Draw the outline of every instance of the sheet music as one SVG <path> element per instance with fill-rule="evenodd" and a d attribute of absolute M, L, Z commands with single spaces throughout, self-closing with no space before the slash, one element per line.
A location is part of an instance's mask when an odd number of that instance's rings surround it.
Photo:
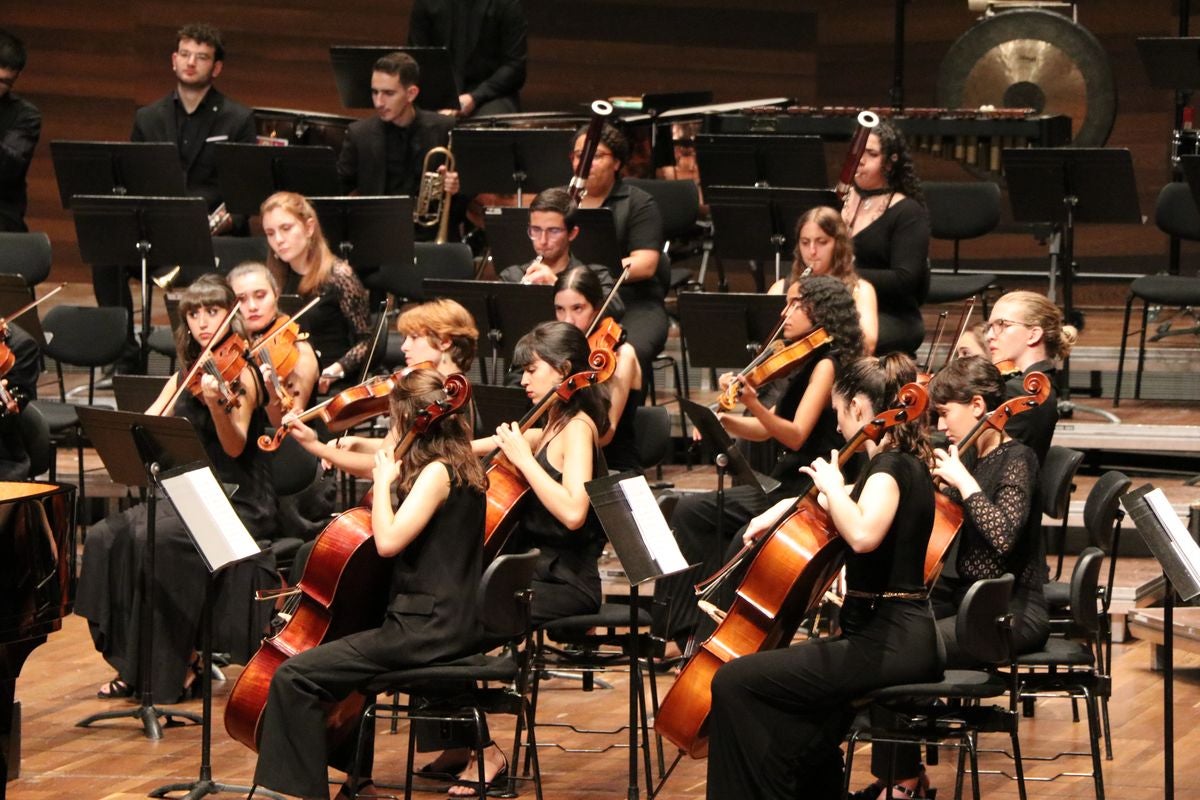
<path fill-rule="evenodd" d="M 212 573 L 226 565 L 260 553 L 260 548 L 237 515 L 211 468 L 204 466 L 161 479 L 161 485 Z"/>
<path fill-rule="evenodd" d="M 1156 489 L 1145 494 L 1143 498 L 1153 514 L 1170 537 L 1172 546 L 1180 560 L 1196 584 L 1200 585 L 1200 546 L 1193 538 L 1161 489 Z"/>
<path fill-rule="evenodd" d="M 652 558 L 663 574 L 669 574 L 689 567 L 643 475 L 622 480 L 618 484 L 628 503 L 632 515 Z"/>

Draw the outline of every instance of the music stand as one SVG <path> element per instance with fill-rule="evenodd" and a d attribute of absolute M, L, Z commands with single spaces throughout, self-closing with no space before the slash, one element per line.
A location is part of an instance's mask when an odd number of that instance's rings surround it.
<path fill-rule="evenodd" d="M 1164 494 L 1149 483 L 1121 497 L 1120 501 L 1162 568 L 1165 585 L 1162 656 L 1164 715 L 1164 799 L 1171 800 L 1174 796 L 1174 762 L 1173 617 L 1176 593 L 1186 602 L 1200 595 L 1200 549 L 1171 507 Z"/>
<path fill-rule="evenodd" d="M 585 487 L 598 518 L 630 582 L 629 607 L 630 611 L 628 652 L 629 656 L 629 781 L 627 797 L 634 800 L 640 797 L 638 770 L 639 719 L 645 719 L 645 697 L 641 666 L 642 651 L 650 651 L 650 645 L 644 646 L 638 633 L 639 585 L 684 571 L 689 567 L 643 476 L 633 471 L 588 481 Z M 652 798 L 658 790 L 653 784 L 648 740 L 642 746 L 648 794 Z"/>
<path fill-rule="evenodd" d="M 1118 223 L 1141 224 L 1141 218 L 1130 150 L 1121 148 L 1063 148 L 1005 148 L 1002 152 L 1003 169 L 1007 180 L 1014 221 L 1053 224 L 1061 251 L 1056 255 L 1051 245 L 1050 297 L 1054 298 L 1056 272 L 1061 274 L 1064 319 L 1073 325 L 1074 244 L 1075 226 L 1080 223 Z M 1076 408 L 1100 415 L 1114 423 L 1120 420 L 1109 412 L 1071 404 L 1069 359 L 1064 359 L 1061 373 L 1060 412 L 1069 417 Z"/>
<path fill-rule="evenodd" d="M 711 369 L 740 367 L 749 362 L 761 349 L 777 326 L 787 299 L 782 295 L 693 292 L 680 292 L 678 298 L 678 311 L 681 334 L 686 344 L 689 365 Z"/>
<path fill-rule="evenodd" d="M 307 146 L 268 147 L 261 144 L 217 143 L 214 148 L 220 192 L 230 213 L 247 217 L 257 215 L 263 201 L 276 191 L 293 191 L 308 197 L 336 195 L 340 190 L 336 167 L 336 157 L 331 147 Z"/>
<path fill-rule="evenodd" d="M 129 195 L 171 197 L 187 197 L 186 178 L 180 163 L 178 148 L 170 143 L 128 142 L 103 142 L 56 140 L 50 143 L 52 156 L 61 202 L 64 209 L 70 209 L 75 195 Z"/>
<path fill-rule="evenodd" d="M 339 97 L 345 108 L 373 108 L 370 86 L 374 63 L 380 58 L 394 52 L 405 52 L 417 62 L 420 72 L 419 83 L 420 91 L 415 104 L 426 110 L 460 109 L 460 93 L 449 51 L 445 47 L 330 46 L 330 56 Z"/>
<path fill-rule="evenodd" d="M 310 201 L 317 213 L 324 234 L 330 246 L 360 274 L 374 270 L 385 264 L 405 266 L 413 264 L 415 257 L 413 229 L 413 199 L 407 196 L 367 196 L 363 197 L 310 197 Z"/>
<path fill-rule="evenodd" d="M 457 169 L 461 177 L 461 195 L 472 196 L 483 193 L 516 194 L 518 207 L 523 205 L 525 192 L 535 193 L 547 188 L 567 185 L 572 173 L 568 156 L 572 143 L 571 129 L 509 128 L 458 128 L 450 133 Z"/>
<path fill-rule="evenodd" d="M 776 281 L 780 280 L 783 254 L 794 249 L 794 230 L 796 220 L 809 209 L 818 206 L 841 207 L 836 194 L 829 190 L 776 187 L 729 186 L 713 186 L 705 190 L 705 200 L 709 204 L 715 231 L 713 249 L 718 258 L 719 282 L 723 292 L 727 284 L 722 263 L 725 258 L 758 261 L 773 257 Z M 765 280 L 761 270 L 755 269 L 754 275 L 758 292 L 766 291 Z"/>
<path fill-rule="evenodd" d="M 117 410 L 139 413 L 150 407 L 158 397 L 169 377 L 156 375 L 152 376 L 142 375 L 114 374 L 112 382 L 112 387 Z"/>
<path fill-rule="evenodd" d="M 484 335 L 479 338 L 479 358 L 491 358 L 491 383 L 497 383 L 500 360 L 511 361 L 516 342 L 539 322 L 554 320 L 553 287 L 548 285 L 528 285 L 502 282 L 425 278 L 423 284 L 426 297 L 447 297 L 460 303 L 474 318 L 477 327 Z M 481 372 L 486 379 L 487 373 L 481 367 Z"/>
<path fill-rule="evenodd" d="M 521 419 L 530 408 L 531 403 L 523 388 L 518 387 L 483 384 L 474 384 L 472 388 L 472 397 L 476 406 L 482 433 L 490 436 L 500 424 Z"/>
<path fill-rule="evenodd" d="M 679 401 L 681 409 L 701 434 L 703 442 L 715 452 L 714 460 L 718 473 L 718 493 L 723 492 L 723 476 L 731 468 L 736 484 L 754 487 L 764 496 L 774 491 L 781 485 L 779 481 L 754 470 L 720 423 L 712 409 L 684 398 Z M 723 516 L 722 512 L 718 511 L 717 526 L 718 539 L 722 541 L 720 527 Z M 718 496 L 719 508 L 723 498 Z"/>
<path fill-rule="evenodd" d="M 829 187 L 823 141 L 817 136 L 782 134 L 721 134 L 704 133 L 696 135 L 696 156 L 703 187 L 719 186 Z"/>
<path fill-rule="evenodd" d="M 130 710 L 109 711 L 91 715 L 77 723 L 77 727 L 87 727 L 98 721 L 131 717 L 141 721 L 144 735 L 151 740 L 161 740 L 163 733 L 159 719 L 165 717 L 169 725 L 176 717 L 201 724 L 202 718 L 194 712 L 155 707 L 152 688 L 153 616 L 154 599 L 156 493 L 153 489 L 159 470 L 195 462 L 209 463 L 205 450 L 189 420 L 181 417 L 160 417 L 79 405 L 77 410 L 79 421 L 114 483 L 147 490 L 146 539 L 142 566 L 139 622 L 141 630 L 138 642 L 140 692 L 139 705 Z"/>
<path fill-rule="evenodd" d="M 72 201 L 72 209 L 82 261 L 91 264 L 140 264 L 142 306 L 139 357 L 142 370 L 146 368 L 149 346 L 151 305 L 149 271 L 151 267 L 179 265 L 182 269 L 181 282 L 190 283 L 204 273 L 213 271 L 215 263 L 206 204 L 203 198 L 99 195 L 76 195 Z"/>

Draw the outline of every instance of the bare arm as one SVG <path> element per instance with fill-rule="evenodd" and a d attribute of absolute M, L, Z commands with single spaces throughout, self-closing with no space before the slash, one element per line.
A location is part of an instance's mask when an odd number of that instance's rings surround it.
<path fill-rule="evenodd" d="M 395 556 L 404 550 L 424 529 L 449 496 L 450 478 L 445 465 L 438 461 L 431 462 L 424 467 L 398 509 L 392 510 L 391 487 L 398 474 L 398 468 L 392 457 L 392 450 L 384 448 L 375 454 L 373 469 L 372 528 L 378 553 L 385 557 Z"/>
<path fill-rule="evenodd" d="M 829 461 L 818 459 L 800 470 L 812 477 L 816 486 L 826 499 L 826 507 L 839 534 L 856 553 L 867 553 L 877 549 L 886 536 L 898 510 L 900 495 L 899 486 L 891 475 L 880 472 L 871 475 L 867 480 L 857 502 L 851 497 L 837 464 L 837 453 L 833 450 Z"/>
<path fill-rule="evenodd" d="M 593 456 L 595 433 L 590 421 L 577 417 L 566 425 L 551 444 L 553 461 L 554 450 L 560 452 L 562 459 L 562 482 L 557 481 L 547 473 L 537 461 L 527 442 L 518 432 L 515 424 L 500 427 L 497 433 L 502 451 L 527 480 L 537 497 L 551 514 L 570 530 L 576 530 L 584 524 L 590 503 L 584 484 L 592 478 Z"/>

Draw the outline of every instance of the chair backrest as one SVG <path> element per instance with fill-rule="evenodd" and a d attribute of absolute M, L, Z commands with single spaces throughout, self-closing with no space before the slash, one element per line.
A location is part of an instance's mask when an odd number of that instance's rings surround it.
<path fill-rule="evenodd" d="M 1188 240 L 1200 241 L 1200 214 L 1189 186 L 1186 182 L 1174 182 L 1164 185 L 1156 200 L 1155 223 L 1166 234 Z"/>
<path fill-rule="evenodd" d="M 501 555 L 492 561 L 484 571 L 479 590 L 477 606 L 479 617 L 486 637 L 490 640 L 501 640 L 512 639 L 525 634 L 529 625 L 529 609 L 527 600 L 521 596 L 531 587 L 535 565 L 541 551 L 535 549 L 524 553 Z"/>
<path fill-rule="evenodd" d="M 105 366 L 116 361 L 121 354 L 126 341 L 127 321 L 127 312 L 124 308 L 61 305 L 50 308 L 42 322 L 47 335 L 46 354 L 60 363 L 92 368 Z"/>
<path fill-rule="evenodd" d="M 1010 573 L 999 578 L 979 580 L 969 587 L 959 607 L 955 622 L 955 632 L 958 645 L 976 662 L 991 665 L 1005 663 L 1010 660 L 1008 637 L 1003 619 L 1009 612 L 1009 604 L 1014 578 Z"/>
<path fill-rule="evenodd" d="M 1086 499 L 1083 514 L 1085 528 L 1093 545 L 1108 553 L 1113 554 L 1113 537 L 1116 523 L 1125 515 L 1119 504 L 1120 497 L 1125 494 L 1132 480 L 1120 471 L 1111 470 L 1103 474 L 1096 482 Z"/>
<path fill-rule="evenodd" d="M 36 291 L 21 274 L 0 272 L 0 316 L 8 317 L 15 311 L 36 299 Z M 14 323 L 24 330 L 44 349 L 45 343 L 45 335 L 39 315 L 39 308 L 33 308 L 26 312 Z M 4 255 L 0 250 L 0 260 Z M 0 262 L 0 270 L 4 267 Z"/>
<path fill-rule="evenodd" d="M 311 485 L 318 475 L 319 459 L 304 449 L 294 438 L 289 436 L 284 439 L 278 450 L 272 453 L 269 461 L 272 485 L 277 496 L 287 496 L 297 494 Z"/>
<path fill-rule="evenodd" d="M 235 267 L 242 263 L 251 261 L 265 264 L 269 248 L 265 236 L 250 237 L 217 236 L 211 238 L 216 269 L 221 275 L 226 275 Z"/>
<path fill-rule="evenodd" d="M 1041 489 L 1044 514 L 1056 520 L 1062 520 L 1068 511 L 1070 497 L 1074 487 L 1073 483 L 1074 477 L 1083 457 L 1083 452 L 1060 446 L 1052 445 L 1048 450 L 1041 472 Z"/>
<path fill-rule="evenodd" d="M 664 242 L 687 236 L 694 228 L 699 212 L 699 193 L 697 185 L 692 180 L 665 180 L 624 178 L 626 185 L 634 186 L 645 191 L 653 197 L 662 215 Z"/>
<path fill-rule="evenodd" d="M 656 466 L 666 459 L 669 452 L 671 442 L 670 431 L 671 422 L 669 410 L 663 406 L 641 406 L 636 409 L 633 422 L 638 463 L 642 469 L 648 469 Z"/>
<path fill-rule="evenodd" d="M 30 461 L 29 477 L 34 478 L 48 472 L 52 459 L 51 436 L 47 421 L 35 404 L 29 403 L 22 409 L 18 418 L 19 433 Z"/>
<path fill-rule="evenodd" d="M 52 260 L 51 244 L 47 234 L 40 232 L 0 232 L 0 272 L 19 274 L 29 286 L 36 286 L 49 276 Z"/>
<path fill-rule="evenodd" d="M 469 246 L 460 242 L 451 242 L 440 244 L 429 242 L 416 242 L 414 246 L 414 261 L 413 265 L 387 264 L 380 267 L 378 279 L 381 288 L 401 299 L 421 301 L 425 299 L 423 281 L 425 277 L 461 280 L 472 280 L 476 274 L 473 255 Z"/>
<path fill-rule="evenodd" d="M 1072 623 L 1079 628 L 1094 634 L 1099 629 L 1099 576 L 1104 556 L 1103 552 L 1094 547 L 1088 547 L 1080 554 L 1073 570 L 1070 585 L 1070 607 Z"/>
<path fill-rule="evenodd" d="M 998 184 L 990 181 L 972 182 L 923 182 L 921 187 L 928 206 L 932 237 L 944 240 L 963 240 L 982 236 L 994 230 L 999 223 L 1001 212 L 1001 192 Z"/>

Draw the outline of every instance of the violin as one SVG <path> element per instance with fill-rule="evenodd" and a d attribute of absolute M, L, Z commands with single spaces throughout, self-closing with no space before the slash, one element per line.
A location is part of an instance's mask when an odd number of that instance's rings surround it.
<path fill-rule="evenodd" d="M 1002 379 L 1007 380 L 1021 374 L 1022 370 L 1016 365 L 1016 362 L 1010 359 L 1004 359 L 994 363 L 1001 375 Z"/>
<path fill-rule="evenodd" d="M 485 457 L 484 462 L 488 485 L 486 496 L 486 517 L 484 539 L 484 564 L 489 563 L 503 547 L 516 524 L 518 506 L 530 490 L 529 484 L 522 473 L 497 448 Z M 519 431 L 523 433 L 542 417 L 555 402 L 568 402 L 576 392 L 586 387 L 607 381 L 616 370 L 617 359 L 613 350 L 593 349 L 589 356 L 588 368 L 565 378 L 558 386 L 539 401 L 518 423 Z"/>
<path fill-rule="evenodd" d="M 734 658 L 787 644 L 804 616 L 819 602 L 841 568 L 847 546 L 818 502 L 815 484 L 769 530 L 742 549 L 727 565 L 697 587 L 698 593 L 711 591 L 754 551 L 754 558 L 740 585 L 734 601 L 716 629 L 685 666 L 660 705 L 655 724 L 656 730 L 694 758 L 704 757 L 708 748 L 706 725 L 711 706 L 711 682 L 718 668 Z M 837 463 L 842 467 L 867 441 L 878 442 L 891 427 L 919 418 L 929 402 L 925 387 L 910 382 L 900 389 L 897 406 L 874 417 L 839 452 Z"/>
<path fill-rule="evenodd" d="M 729 411 L 736 407 L 742 388 L 746 386 L 757 389 L 766 384 L 792 375 L 832 342 L 833 338 L 822 328 L 817 328 L 804 337 L 790 344 L 778 339 L 773 341 L 743 370 L 734 377 L 717 401 L 721 409 Z"/>
<path fill-rule="evenodd" d="M 307 422 L 313 419 L 320 419 L 332 433 L 342 432 L 360 423 L 387 413 L 389 406 L 389 397 L 399 379 L 417 369 L 434 369 L 432 362 L 424 361 L 403 368 L 389 375 L 375 376 L 357 385 L 344 390 L 313 407 L 297 414 L 293 419 L 279 426 L 273 436 L 261 435 L 258 440 L 259 449 L 269 452 L 278 449 L 296 422 Z"/>
<path fill-rule="evenodd" d="M 593 329 L 587 336 L 590 350 L 594 351 L 601 350 L 607 350 L 615 353 L 627 338 L 627 332 L 614 320 L 610 317 L 606 317 L 597 324 L 593 323 Z"/>
<path fill-rule="evenodd" d="M 268 638 L 247 664 L 231 691 L 225 712 L 225 727 L 230 736 L 256 752 L 270 683 L 278 666 L 291 656 L 352 633 L 378 627 L 385 616 L 388 605 L 392 559 L 380 556 L 374 544 L 370 508 L 358 506 L 338 516 L 317 536 L 309 560 L 294 592 L 297 601 L 290 620 L 278 634 Z M 463 408 L 471 397 L 470 384 L 463 375 L 452 375 L 445 379 L 446 400 L 439 400 L 417 413 L 397 448 L 397 459 L 403 458 L 414 442 L 438 420 Z M 327 717 L 327 739 L 331 750 L 356 732 L 366 697 L 357 692 L 330 707 Z"/>
<path fill-rule="evenodd" d="M 297 320 L 321 300 L 317 296 L 291 317 L 279 317 L 259 337 L 250 351 L 250 356 L 260 364 L 269 368 L 268 373 L 271 386 L 283 412 L 292 410 L 294 403 L 294 397 L 291 391 L 286 389 L 285 384 L 300 360 L 300 353 L 296 343 L 307 338 L 308 333 L 301 333 Z"/>
<path fill-rule="evenodd" d="M 202 379 L 204 375 L 210 375 L 217 379 L 221 408 L 227 413 L 240 406 L 241 399 L 247 391 L 240 378 L 241 373 L 248 366 L 246 341 L 238 333 L 231 333 L 209 352 L 206 358 L 202 358 L 198 363 L 202 365 L 201 370 L 192 372 L 186 386 L 193 396 L 203 399 Z"/>

